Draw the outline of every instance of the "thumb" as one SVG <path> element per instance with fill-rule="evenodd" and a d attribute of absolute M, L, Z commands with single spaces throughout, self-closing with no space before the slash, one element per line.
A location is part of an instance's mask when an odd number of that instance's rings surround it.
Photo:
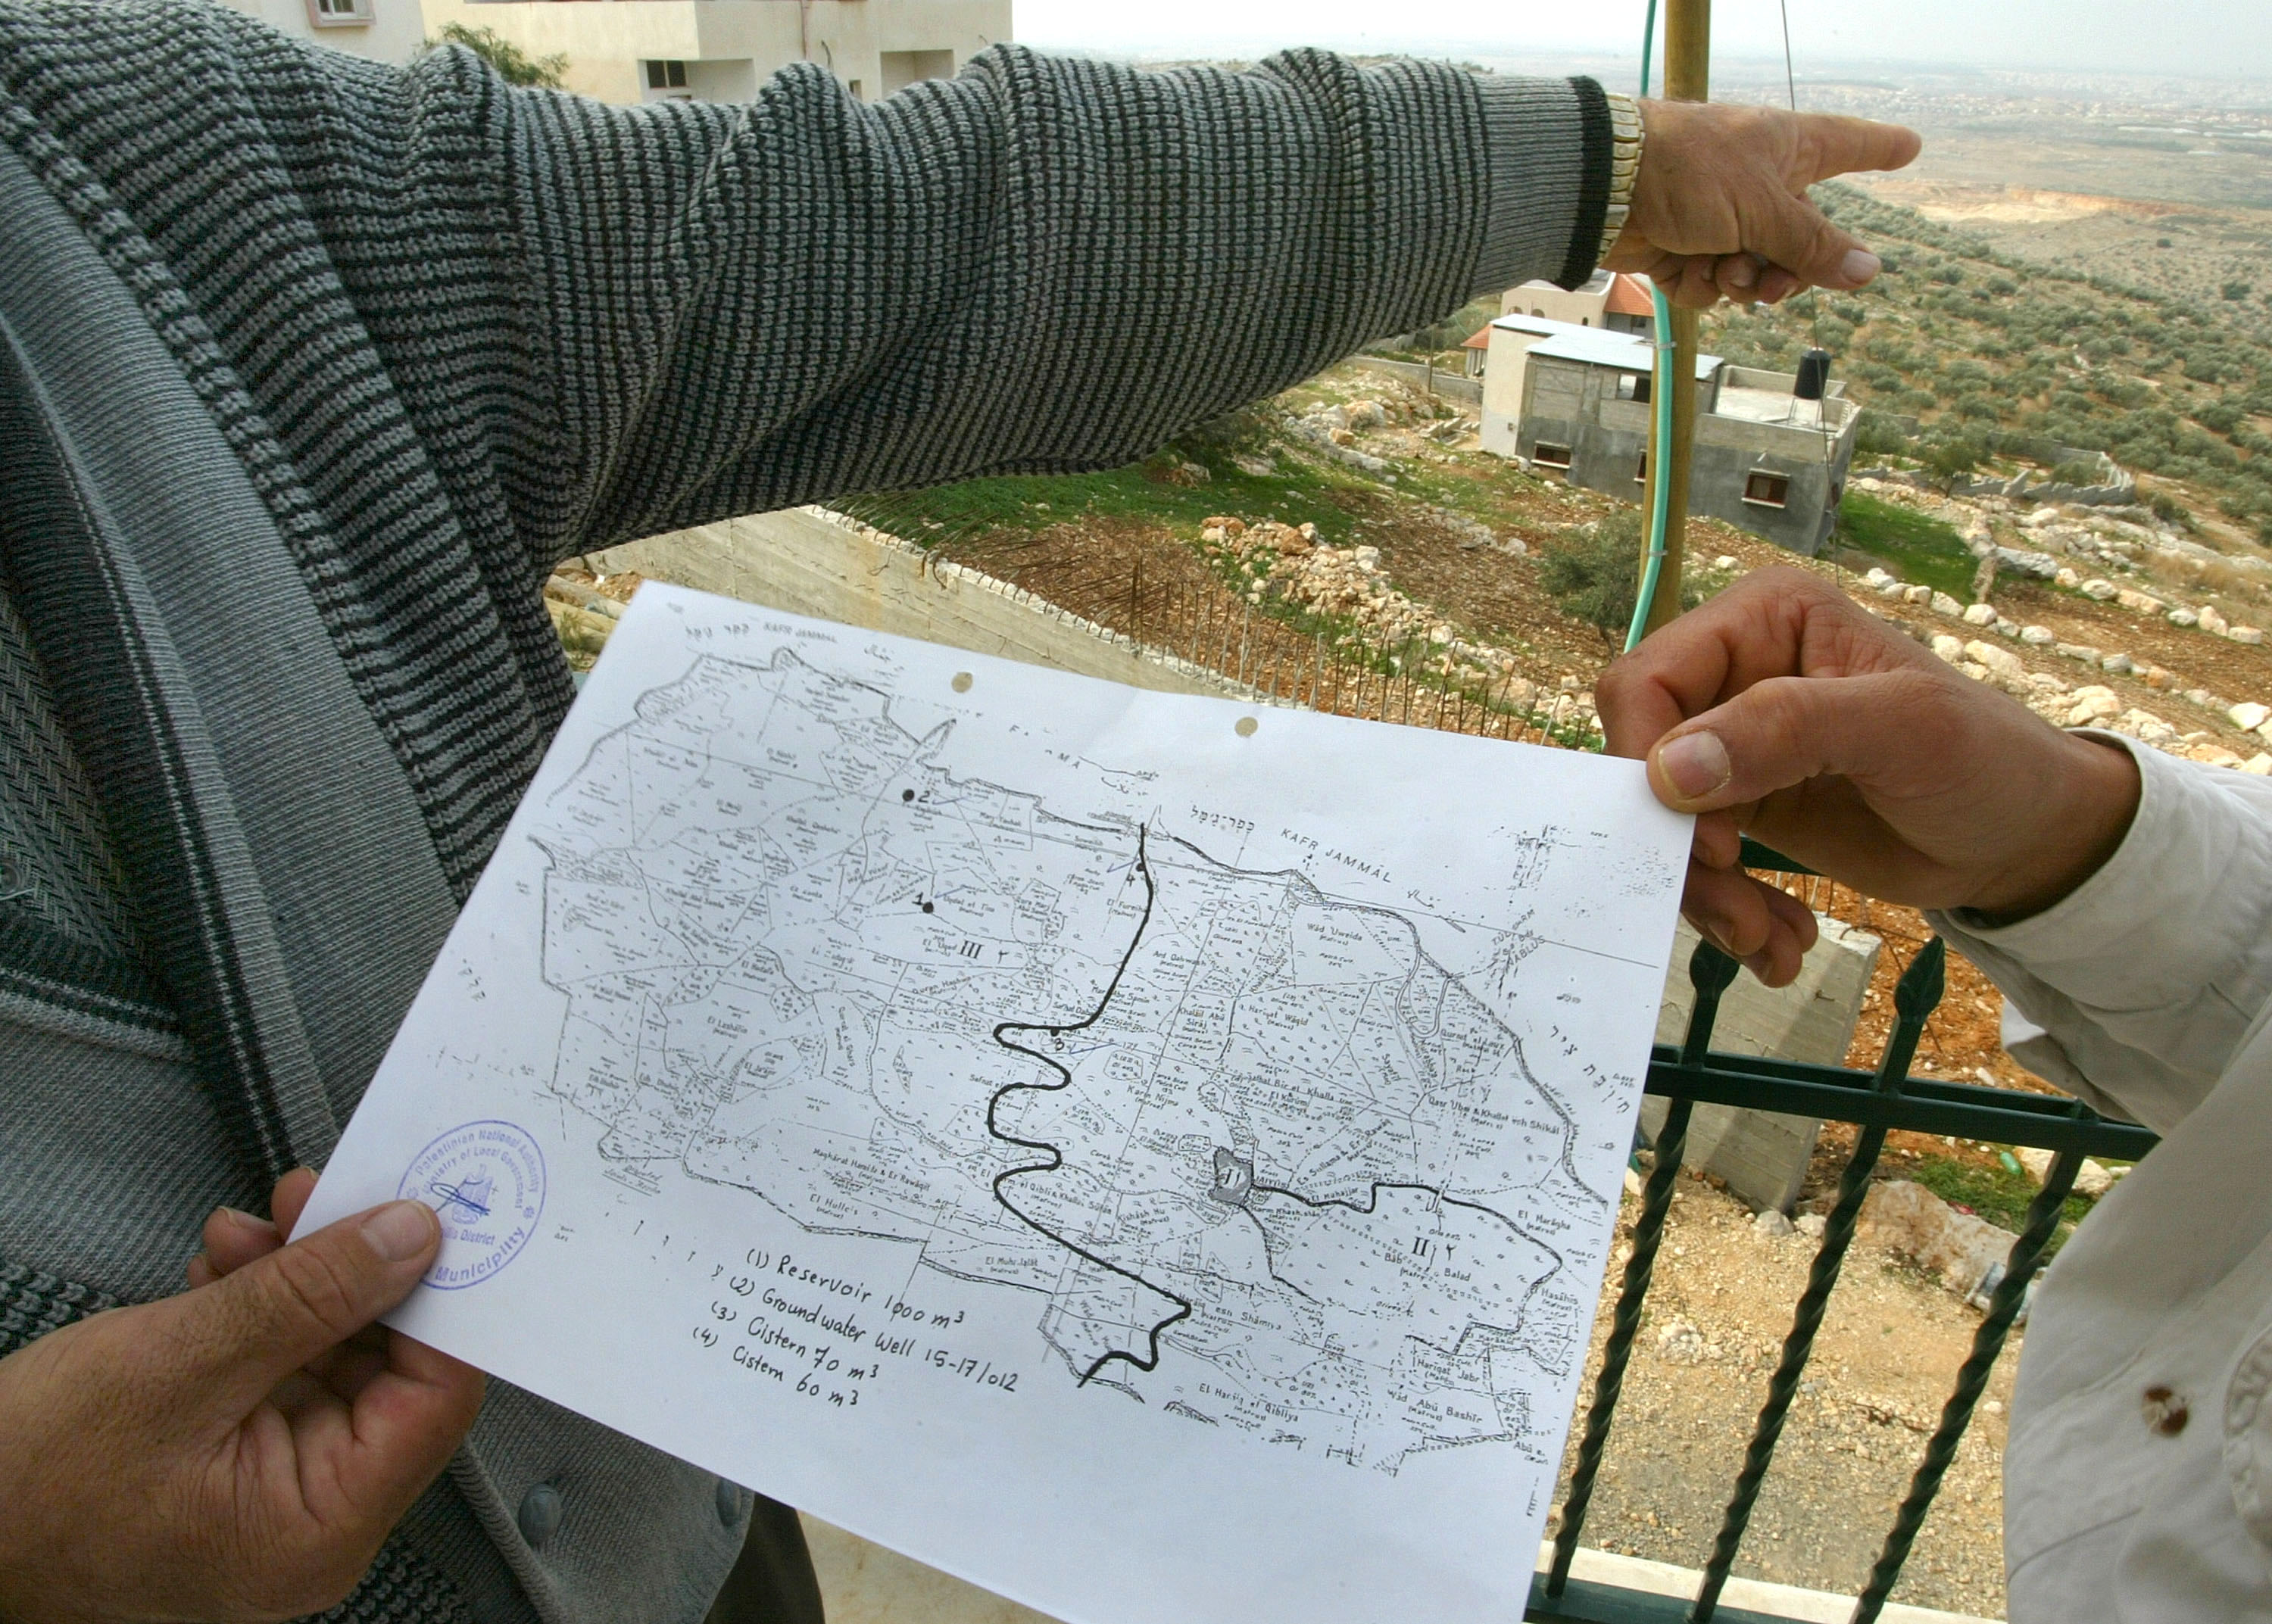
<path fill-rule="evenodd" d="M 1860 287 L 1873 279 L 1880 270 L 1880 260 L 1855 238 L 1836 227 L 1807 199 L 1770 185 L 1761 212 L 1745 223 L 1744 248 L 1760 255 L 1812 285 L 1842 290 Z"/>
<path fill-rule="evenodd" d="M 183 1307 L 178 1369 L 225 1408 L 234 1422 L 286 1376 L 362 1330 L 408 1295 L 433 1260 L 442 1241 L 440 1225 L 433 1211 L 417 1201 L 397 1201 L 351 1217 L 276 1250 L 210 1285 L 171 1300 Z"/>
<path fill-rule="evenodd" d="M 1649 783 L 1660 800 L 1677 811 L 1699 813 L 1748 805 L 1817 777 L 1848 773 L 1904 758 L 1917 749 L 1917 724 L 1902 700 L 1907 673 L 1887 673 L 1845 678 L 1776 678 L 1760 682 L 1725 704 L 1694 717 L 1658 741 L 1647 757 Z"/>

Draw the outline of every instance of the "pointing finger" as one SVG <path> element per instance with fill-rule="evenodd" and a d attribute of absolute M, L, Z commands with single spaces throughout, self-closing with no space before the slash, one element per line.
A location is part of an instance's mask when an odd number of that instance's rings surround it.
<path fill-rule="evenodd" d="M 1894 170 L 1906 167 L 1918 156 L 1923 143 L 1917 132 L 1903 126 L 1843 115 L 1800 114 L 1801 152 L 1804 164 L 1803 183 L 1811 183 L 1849 173 Z"/>

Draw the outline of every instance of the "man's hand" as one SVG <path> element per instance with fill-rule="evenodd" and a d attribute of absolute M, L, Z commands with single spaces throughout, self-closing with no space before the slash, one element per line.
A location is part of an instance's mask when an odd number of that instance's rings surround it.
<path fill-rule="evenodd" d="M 371 1322 L 407 1296 L 435 1257 L 442 1236 L 432 1211 L 415 1202 L 392 1203 L 285 1244 L 316 1181 L 304 1172 L 279 1181 L 273 1224 L 224 1209 L 209 1218 L 189 1292 L 155 1303 L 104 1313 L 52 1333 L 0 1362 L 0 1616 L 12 1624 L 87 1620 L 275 1620 L 324 1610 L 351 1590 L 394 1524 L 446 1462 L 475 1419 L 483 1390 L 481 1373 Z"/>
<path fill-rule="evenodd" d="M 2048 908 L 2101 867 L 2126 833 L 2141 790 L 2135 764 L 2125 750 L 2053 728 L 2005 695 L 1962 675 L 1806 572 L 1778 568 L 1756 572 L 1658 632 L 1611 667 L 1596 686 L 1609 749 L 1648 762 L 1650 786 L 1668 807 L 1698 815 L 1683 912 L 1771 987 L 1788 984 L 1815 934 L 1811 913 L 1738 868 L 1739 831 L 1872 896 L 1925 908 L 1969 907 L 2011 919 Z"/>
<path fill-rule="evenodd" d="M 1674 303 L 1702 309 L 1723 295 L 1733 300 L 1775 302 L 1807 285 L 1842 290 L 1861 287 L 1877 275 L 1880 263 L 1859 242 L 1834 227 L 1805 197 L 1807 186 L 1845 173 L 1902 168 L 1917 156 L 1921 140 L 1907 128 L 1844 116 L 1789 113 L 1755 107 L 1654 101 L 1642 103 L 1645 138 L 1628 222 L 1603 262 L 1611 269 L 1647 272 Z"/>

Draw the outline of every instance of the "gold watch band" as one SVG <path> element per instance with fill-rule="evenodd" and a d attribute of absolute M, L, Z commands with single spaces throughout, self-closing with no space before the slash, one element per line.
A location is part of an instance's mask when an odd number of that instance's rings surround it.
<path fill-rule="evenodd" d="M 1604 259 L 1627 223 L 1645 138 L 1645 130 L 1640 108 L 1633 98 L 1605 92 L 1612 127 L 1611 188 L 1596 261 Z"/>

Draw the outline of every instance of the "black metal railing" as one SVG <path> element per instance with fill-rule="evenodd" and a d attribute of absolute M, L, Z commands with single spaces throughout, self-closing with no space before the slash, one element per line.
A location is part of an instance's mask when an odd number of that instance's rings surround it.
<path fill-rule="evenodd" d="M 2157 1142 L 2146 1129 L 2099 1116 L 2076 1100 L 1910 1076 L 1917 1042 L 1944 990 L 1946 945 L 1935 936 L 1913 958 L 1896 986 L 1895 1023 L 1875 1072 L 1724 1054 L 1708 1048 L 1722 995 L 1737 975 L 1737 962 L 1708 942 L 1699 946 L 1688 965 L 1697 1000 L 1682 1044 L 1655 1048 L 1645 1091 L 1668 1099 L 1601 1362 L 1563 1505 L 1551 1565 L 1534 1580 L 1527 1618 L 1543 1624 L 1771 1624 L 1767 1615 L 1719 1605 L 1846 1256 L 1887 1133 L 1898 1129 L 2051 1151 L 2055 1156 L 2007 1260 L 1971 1347 L 1851 1616 L 1851 1624 L 1875 1624 L 1887 1602 L 1979 1401 L 2086 1155 L 2136 1161 Z M 1700 1101 L 1854 1123 L 1859 1129 L 1693 1600 L 1645 1594 L 1571 1576 L 1662 1241 L 1694 1105 Z M 1749 848 L 1746 864 L 1805 873 L 1770 852 Z"/>

